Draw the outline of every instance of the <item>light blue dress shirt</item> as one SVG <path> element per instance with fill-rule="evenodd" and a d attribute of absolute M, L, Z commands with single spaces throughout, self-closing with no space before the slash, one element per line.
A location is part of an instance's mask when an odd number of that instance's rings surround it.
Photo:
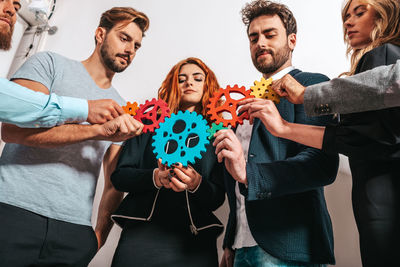
<path fill-rule="evenodd" d="M 81 122 L 86 120 L 88 115 L 88 105 L 87 100 L 72 97 L 58 96 L 55 94 L 46 95 L 42 93 L 33 91 L 23 87 L 6 79 L 0 78 L 0 121 L 16 125 L 20 127 L 28 127 L 32 128 L 37 127 L 51 127 L 62 124 L 66 122 Z"/>

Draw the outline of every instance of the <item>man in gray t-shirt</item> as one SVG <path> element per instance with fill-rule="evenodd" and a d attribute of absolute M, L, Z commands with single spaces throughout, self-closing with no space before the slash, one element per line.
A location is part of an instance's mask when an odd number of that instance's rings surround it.
<path fill-rule="evenodd" d="M 126 114 L 102 125 L 90 125 L 86 124 L 74 125 L 69 124 L 47 129 L 23 129 L 6 123 L 2 127 L 3 140 L 7 142 L 0 160 L 0 228 L 0 262 L 6 266 L 53 265 L 86 266 L 105 241 L 112 225 L 110 215 L 122 199 L 122 193 L 114 189 L 109 178 L 115 167 L 121 146 L 120 142 L 141 133 L 143 125 Z M 30 89 L 48 94 L 55 93 L 62 96 L 77 97 L 90 100 L 107 98 L 112 99 L 122 105 L 124 101 L 111 84 L 115 72 L 121 72 L 128 67 L 141 43 L 143 33 L 148 29 L 148 19 L 146 15 L 131 8 L 113 8 L 103 14 L 95 34 L 96 48 L 89 58 L 80 62 L 49 52 L 38 53 L 30 58 L 13 76 L 13 81 Z M 96 228 L 93 232 L 90 219 L 97 180 L 102 162 L 104 166 L 105 186 L 99 209 Z"/>

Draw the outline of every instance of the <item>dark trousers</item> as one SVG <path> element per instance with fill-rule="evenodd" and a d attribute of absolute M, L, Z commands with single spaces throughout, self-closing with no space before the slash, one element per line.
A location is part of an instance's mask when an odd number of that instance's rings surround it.
<path fill-rule="evenodd" d="M 400 236 L 400 161 L 389 161 L 385 162 L 375 161 L 359 161 L 351 160 L 350 165 L 352 170 L 353 180 L 353 191 L 352 193 L 354 213 L 360 237 L 360 246 L 362 262 L 364 267 L 399 266 Z"/>
<path fill-rule="evenodd" d="M 97 251 L 97 239 L 92 228 L 88 226 L 79 225 L 51 219 L 11 205 L 0 203 L 0 266 L 21 267 L 32 266 L 87 266 Z"/>
<path fill-rule="evenodd" d="M 166 222 L 162 225 L 154 222 L 129 221 L 124 227 L 112 263 L 112 267 L 163 267 L 167 266 L 180 267 L 218 267 L 218 259 L 216 245 L 216 237 L 215 233 L 207 233 L 207 230 L 200 231 L 196 236 L 190 233 L 188 226 L 179 228 L 169 227 Z"/>

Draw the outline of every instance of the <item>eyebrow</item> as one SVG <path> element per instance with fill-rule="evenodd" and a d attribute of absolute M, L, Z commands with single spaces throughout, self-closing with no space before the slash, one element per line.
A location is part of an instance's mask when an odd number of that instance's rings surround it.
<path fill-rule="evenodd" d="M 194 76 L 197 75 L 201 75 L 206 76 L 202 73 L 199 72 L 191 74 Z M 178 74 L 178 78 L 180 76 L 182 76 L 186 77 L 188 75 L 184 74 Z"/>
<path fill-rule="evenodd" d="M 271 32 L 275 30 L 277 30 L 277 28 L 268 28 L 262 31 L 263 34 Z M 249 34 L 249 37 L 256 36 L 259 34 L 255 32 L 253 32 Z"/>
<path fill-rule="evenodd" d="M 22 7 L 20 2 L 14 1 L 13 3 L 14 5 L 18 5 L 20 9 Z"/>
<path fill-rule="evenodd" d="M 361 4 L 357 6 L 353 9 L 353 12 L 357 12 L 358 9 L 363 7 L 366 8 L 366 5 L 365 4 Z M 344 19 L 346 20 L 350 15 L 350 14 L 348 11 L 345 15 Z"/>

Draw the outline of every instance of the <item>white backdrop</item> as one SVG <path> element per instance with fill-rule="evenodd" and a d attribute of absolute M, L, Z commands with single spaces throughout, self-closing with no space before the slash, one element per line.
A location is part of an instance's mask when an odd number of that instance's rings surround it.
<path fill-rule="evenodd" d="M 156 92 L 167 73 L 176 62 L 188 56 L 200 57 L 216 74 L 221 86 L 237 84 L 249 87 L 253 82 L 261 77 L 251 63 L 245 26 L 242 24 L 239 11 L 247 1 L 241 0 L 170 0 L 166 1 L 158 0 L 115 0 L 111 1 L 99 0 L 59 0 L 50 25 L 56 25 L 59 30 L 54 36 L 48 36 L 44 49 L 56 52 L 71 58 L 79 60 L 87 59 L 94 47 L 94 32 L 102 12 L 114 6 L 131 6 L 146 13 L 150 19 L 150 28 L 142 42 L 142 46 L 132 64 L 124 73 L 116 75 L 113 84 L 127 101 L 136 101 L 141 103 L 145 100 L 156 96 Z M 289 6 L 297 19 L 298 27 L 297 46 L 294 52 L 293 62 L 295 67 L 307 71 L 324 73 L 332 79 L 348 68 L 342 36 L 342 29 L 340 15 L 342 0 L 310 0 L 304 1 L 284 0 L 280 2 Z M 333 220 L 337 266 L 341 267 L 354 266 L 361 266 L 359 256 L 357 234 L 351 209 L 350 189 L 351 179 L 346 161 L 342 157 L 340 171 L 335 183 L 327 187 L 326 194 L 329 209 Z M 109 266 L 119 234 L 119 229 L 113 229 L 108 241 L 89 266 Z M 217 214 L 226 221 L 227 209 L 225 205 Z M 97 191 L 101 192 L 102 176 Z M 98 205 L 97 197 L 94 206 Z"/>

